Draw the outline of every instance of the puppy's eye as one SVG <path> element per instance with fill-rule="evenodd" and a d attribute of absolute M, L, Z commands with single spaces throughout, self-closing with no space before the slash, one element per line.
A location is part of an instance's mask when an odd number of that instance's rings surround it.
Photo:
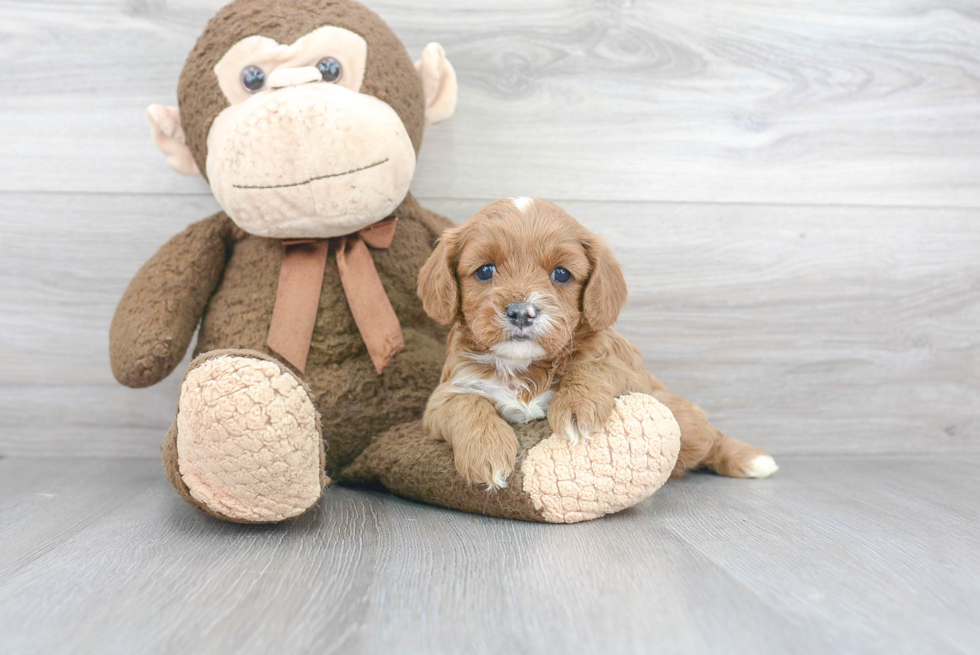
<path fill-rule="evenodd" d="M 551 276 L 552 280 L 558 283 L 567 283 L 572 277 L 569 271 L 561 267 L 556 267 L 553 271 Z"/>
<path fill-rule="evenodd" d="M 241 73 L 241 83 L 246 90 L 251 93 L 256 93 L 264 88 L 266 80 L 266 74 L 260 67 L 252 65 L 243 69 Z"/>
<path fill-rule="evenodd" d="M 323 81 L 330 82 L 337 82 L 342 76 L 342 67 L 339 61 L 332 57 L 324 57 L 316 65 L 321 74 Z"/>
<path fill-rule="evenodd" d="M 476 277 L 481 281 L 489 281 L 493 276 L 496 271 L 495 265 L 491 264 L 484 265 L 475 272 Z"/>

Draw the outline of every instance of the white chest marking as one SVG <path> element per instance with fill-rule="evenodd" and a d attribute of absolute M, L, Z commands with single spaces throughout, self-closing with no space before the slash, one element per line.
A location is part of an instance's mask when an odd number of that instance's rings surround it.
<path fill-rule="evenodd" d="M 545 418 L 555 393 L 549 389 L 527 403 L 518 399 L 515 393 L 507 392 L 491 397 L 499 414 L 507 421 L 513 423 L 527 423 L 531 421 Z"/>
<path fill-rule="evenodd" d="M 518 397 L 527 388 L 519 379 L 503 373 L 512 373 L 525 370 L 530 363 L 529 359 L 523 367 L 511 365 L 502 369 L 498 366 L 498 374 L 488 378 L 483 370 L 463 368 L 452 378 L 451 382 L 458 393 L 476 393 L 491 400 L 500 416 L 511 423 L 527 423 L 534 420 L 545 418 L 555 393 L 549 389 L 527 402 Z"/>

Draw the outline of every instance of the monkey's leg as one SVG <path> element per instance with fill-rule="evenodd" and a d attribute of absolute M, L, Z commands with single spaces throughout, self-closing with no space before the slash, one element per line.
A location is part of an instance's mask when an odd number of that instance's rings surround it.
<path fill-rule="evenodd" d="M 163 460 L 168 477 L 175 488 L 190 504 L 215 517 L 240 523 L 271 523 L 298 516 L 315 505 L 328 481 L 324 471 L 325 455 L 319 417 L 307 387 L 282 364 L 260 353 L 246 350 L 220 350 L 203 354 L 192 362 L 182 383 L 177 415 L 163 448 Z"/>
<path fill-rule="evenodd" d="M 629 394 L 617 398 L 614 413 L 601 432 L 574 445 L 562 438 L 553 436 L 546 420 L 514 427 L 521 445 L 516 466 L 506 487 L 489 493 L 483 485 L 469 484 L 456 471 L 451 445 L 425 438 L 420 422 L 405 423 L 379 436 L 340 477 L 338 482 L 383 487 L 398 495 L 423 502 L 491 516 L 555 523 L 572 523 L 592 519 L 629 508 L 654 493 L 668 479 L 678 456 L 680 430 L 668 408 L 652 397 L 642 394 Z"/>

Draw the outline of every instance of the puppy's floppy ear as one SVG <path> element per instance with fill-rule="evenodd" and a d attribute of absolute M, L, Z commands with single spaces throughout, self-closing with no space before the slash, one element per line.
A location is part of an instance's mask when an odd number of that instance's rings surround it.
<path fill-rule="evenodd" d="M 615 322 L 626 301 L 627 287 L 620 265 L 602 239 L 595 235 L 590 235 L 582 241 L 591 265 L 591 271 L 583 292 L 582 301 L 582 309 L 584 318 L 594 332 L 610 328 Z"/>
<path fill-rule="evenodd" d="M 420 271 L 418 281 L 418 294 L 423 304 L 424 309 L 428 316 L 438 323 L 445 325 L 451 324 L 458 319 L 460 303 L 456 269 L 461 227 L 457 227 L 445 231 L 439 239 L 433 252 Z"/>

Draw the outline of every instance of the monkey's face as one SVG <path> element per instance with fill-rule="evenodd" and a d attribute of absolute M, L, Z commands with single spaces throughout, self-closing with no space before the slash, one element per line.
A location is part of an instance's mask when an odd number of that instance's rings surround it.
<path fill-rule="evenodd" d="M 207 176 L 215 196 L 226 212 L 246 231 L 261 236 L 281 238 L 325 238 L 347 234 L 387 217 L 404 199 L 415 171 L 416 153 L 403 122 L 393 108 L 376 97 L 361 93 L 368 43 L 360 36 L 342 28 L 330 26 L 315 30 L 288 46 L 265 36 L 250 36 L 235 44 L 215 66 L 214 73 L 229 105 L 215 117 L 208 135 Z"/>
<path fill-rule="evenodd" d="M 348 234 L 390 216 L 408 194 L 424 127 L 451 117 L 458 93 L 455 73 L 440 45 L 430 42 L 414 66 L 402 42 L 378 16 L 354 0 L 298 0 L 288 3 L 270 3 L 266 0 L 232 0 L 209 22 L 184 66 L 178 89 L 180 107 L 153 105 L 149 108 L 153 139 L 174 169 L 187 175 L 205 172 L 215 196 L 231 219 L 249 233 L 272 238 L 327 238 Z"/>

